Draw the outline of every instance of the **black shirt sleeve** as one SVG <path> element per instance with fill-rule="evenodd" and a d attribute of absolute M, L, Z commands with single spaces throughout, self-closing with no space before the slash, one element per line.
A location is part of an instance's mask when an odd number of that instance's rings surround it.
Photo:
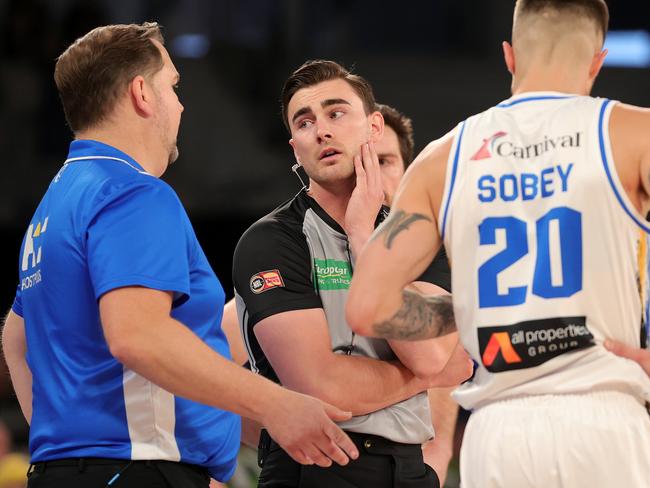
<path fill-rule="evenodd" d="M 451 292 L 451 271 L 449 265 L 448 258 L 444 246 L 443 246 L 435 257 L 430 265 L 416 281 L 421 281 L 434 284 L 444 289 L 449 292 Z"/>
<path fill-rule="evenodd" d="M 304 235 L 299 227 L 286 224 L 272 217 L 268 217 L 257 222 L 244 233 L 236 248 L 233 261 L 233 281 L 236 292 L 245 302 L 249 328 L 265 318 L 286 311 L 314 308 L 322 308 L 322 303 L 314 288 L 312 277 L 312 265 L 309 251 Z"/>

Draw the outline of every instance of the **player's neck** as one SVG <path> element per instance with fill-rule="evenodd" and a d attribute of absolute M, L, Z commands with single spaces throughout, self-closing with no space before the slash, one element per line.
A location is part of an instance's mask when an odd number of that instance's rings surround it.
<path fill-rule="evenodd" d="M 557 92 L 581 95 L 588 95 L 590 85 L 587 79 L 575 70 L 569 70 L 565 68 L 558 68 L 538 66 L 532 66 L 520 77 L 514 76 L 512 87 L 512 94 L 517 95 L 529 92 Z"/>

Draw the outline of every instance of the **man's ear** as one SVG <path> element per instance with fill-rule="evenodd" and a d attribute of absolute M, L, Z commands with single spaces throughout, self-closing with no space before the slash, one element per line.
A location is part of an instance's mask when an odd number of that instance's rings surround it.
<path fill-rule="evenodd" d="M 369 115 L 370 129 L 370 135 L 369 140 L 373 142 L 378 142 L 381 138 L 383 134 L 384 130 L 384 119 L 382 115 L 378 110 Z"/>
<path fill-rule="evenodd" d="M 295 144 L 295 143 L 292 137 L 288 142 L 289 144 L 292 148 L 294 153 L 294 157 L 296 161 L 299 165 L 303 165 L 302 164 L 300 160 L 296 151 Z"/>
<path fill-rule="evenodd" d="M 591 80 L 595 80 L 601 69 L 603 65 L 605 59 L 608 53 L 608 49 L 604 49 L 594 54 L 592 60 L 589 72 L 589 76 Z"/>
<path fill-rule="evenodd" d="M 515 59 L 514 50 L 511 44 L 506 41 L 502 41 L 502 47 L 504 56 L 504 60 L 507 68 L 510 74 L 514 76 L 516 67 L 515 63 Z"/>
<path fill-rule="evenodd" d="M 153 92 L 150 86 L 142 76 L 138 75 L 129 83 L 129 93 L 133 108 L 140 116 L 147 118 L 152 116 L 154 112 L 152 103 L 153 99 Z"/>

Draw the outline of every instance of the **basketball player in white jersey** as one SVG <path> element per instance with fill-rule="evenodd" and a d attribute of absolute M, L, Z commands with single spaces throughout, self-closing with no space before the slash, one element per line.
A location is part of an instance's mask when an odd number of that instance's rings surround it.
<path fill-rule="evenodd" d="M 650 420 L 643 404 L 650 399 L 650 380 L 638 363 L 615 355 L 602 346 L 606 337 L 638 349 L 645 338 L 648 304 L 647 252 L 649 226 L 644 218 L 650 207 L 650 111 L 588 96 L 606 54 L 602 47 L 609 19 L 604 0 L 519 0 L 515 7 L 512 45 L 504 43 L 505 62 L 512 75 L 512 98 L 461 123 L 455 130 L 427 147 L 406 174 L 389 217 L 358 258 L 347 308 L 347 320 L 355 332 L 388 338 L 417 339 L 445 334 L 458 326 L 461 341 L 478 365 L 474 379 L 454 394 L 462 407 L 474 410 L 466 429 L 461 456 L 462 487 L 650 487 Z M 450 257 L 452 271 L 453 313 L 449 299 L 402 291 L 426 266 L 443 241 Z"/>

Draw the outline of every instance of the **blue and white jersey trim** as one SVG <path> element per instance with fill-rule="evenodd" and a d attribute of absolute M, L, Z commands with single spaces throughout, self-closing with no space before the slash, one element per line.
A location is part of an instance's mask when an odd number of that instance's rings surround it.
<path fill-rule="evenodd" d="M 454 157 L 451 169 L 451 175 L 446 197 L 442 212 L 443 217 L 442 221 L 442 225 L 440 229 L 441 239 L 444 241 L 446 229 L 446 225 L 449 208 L 457 175 L 460 152 L 462 140 L 466 123 L 467 122 L 461 122 L 460 129 L 458 137 L 454 141 L 455 146 Z"/>
<path fill-rule="evenodd" d="M 650 233 L 650 227 L 644 217 L 639 214 L 634 207 L 627 196 L 618 177 L 616 169 L 613 165 L 613 158 L 608 136 L 609 130 L 609 119 L 613 105 L 610 100 L 605 99 L 600 110 L 598 124 L 598 138 L 601 157 L 607 178 L 617 200 L 623 209 L 638 226 L 647 233 Z"/>

